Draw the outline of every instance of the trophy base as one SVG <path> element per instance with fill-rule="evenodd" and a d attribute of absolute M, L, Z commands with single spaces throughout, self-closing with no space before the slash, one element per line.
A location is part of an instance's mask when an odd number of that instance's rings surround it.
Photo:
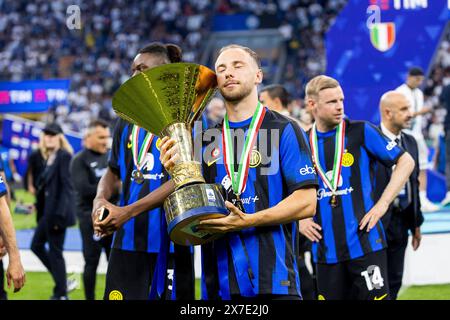
<path fill-rule="evenodd" d="M 212 234 L 202 231 L 197 230 L 196 228 L 200 221 L 206 219 L 211 219 L 223 217 L 228 214 L 228 210 L 225 205 L 219 186 L 215 184 L 198 184 L 186 186 L 174 192 L 165 200 L 164 205 L 165 210 L 169 236 L 174 243 L 187 246 L 194 245 L 200 245 L 215 240 L 223 234 Z"/>

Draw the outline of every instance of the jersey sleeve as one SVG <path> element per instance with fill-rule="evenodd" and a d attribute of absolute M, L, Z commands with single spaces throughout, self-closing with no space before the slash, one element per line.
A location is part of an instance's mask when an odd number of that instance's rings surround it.
<path fill-rule="evenodd" d="M 7 192 L 6 186 L 2 176 L 0 173 L 0 197 L 4 196 Z"/>
<path fill-rule="evenodd" d="M 289 194 L 294 192 L 295 190 L 306 187 L 318 187 L 318 183 L 311 156 L 311 151 L 308 143 L 306 134 L 296 123 L 290 122 L 284 129 L 281 136 L 280 145 L 280 160 L 281 172 L 288 189 Z"/>
<path fill-rule="evenodd" d="M 378 128 L 373 125 L 369 123 L 365 122 L 364 125 L 364 147 L 370 155 L 388 167 L 395 165 L 400 156 L 405 152 L 395 141 L 390 141 Z"/>
<path fill-rule="evenodd" d="M 113 133 L 113 138 L 112 147 L 109 154 L 108 165 L 111 169 L 113 172 L 118 173 L 120 172 L 120 166 L 119 162 L 120 158 L 120 148 L 123 130 L 125 129 L 125 122 L 121 119 L 119 119 L 116 123 Z"/>

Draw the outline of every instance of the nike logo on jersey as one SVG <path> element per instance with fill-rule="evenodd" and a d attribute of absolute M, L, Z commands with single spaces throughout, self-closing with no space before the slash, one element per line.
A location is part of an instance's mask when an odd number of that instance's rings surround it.
<path fill-rule="evenodd" d="M 207 163 L 208 167 L 215 163 L 216 162 L 220 159 L 222 158 L 220 157 L 218 158 L 217 158 L 211 161 L 207 161 Z"/>
<path fill-rule="evenodd" d="M 387 297 L 387 294 L 382 295 L 384 296 L 378 297 L 374 297 L 374 300 L 382 300 Z"/>

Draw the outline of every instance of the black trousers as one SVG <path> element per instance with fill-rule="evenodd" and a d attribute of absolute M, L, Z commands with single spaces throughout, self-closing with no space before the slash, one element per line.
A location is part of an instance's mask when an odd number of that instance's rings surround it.
<path fill-rule="evenodd" d="M 113 248 L 111 251 L 106 278 L 106 285 L 105 289 L 104 300 L 112 300 L 116 299 L 125 300 L 148 300 L 152 281 L 157 261 L 157 253 L 138 252 L 122 250 Z M 162 300 L 195 300 L 195 285 L 194 262 L 193 255 L 190 247 L 174 245 L 174 254 L 169 254 L 166 287 Z"/>
<path fill-rule="evenodd" d="M 404 269 L 404 261 L 405 253 L 408 241 L 408 236 L 403 238 L 399 239 L 388 240 L 387 256 L 388 268 L 388 279 L 390 291 L 390 296 L 392 300 L 397 299 L 397 296 L 402 284 L 403 273 Z"/>
<path fill-rule="evenodd" d="M 5 273 L 4 268 L 3 261 L 1 258 L 0 263 L 0 300 L 7 300 L 7 293 L 4 288 L 5 284 Z"/>
<path fill-rule="evenodd" d="M 108 265 L 106 276 L 106 282 L 103 300 L 148 300 L 149 296 L 153 273 L 157 259 L 157 254 L 153 253 L 130 251 L 112 248 Z"/>
<path fill-rule="evenodd" d="M 275 301 L 286 300 L 300 301 L 303 299 L 299 296 L 295 295 L 284 295 L 264 294 L 259 294 L 261 295 L 257 295 L 254 297 L 244 297 L 237 295 L 232 295 L 231 298 L 232 301 L 238 302 L 242 301 L 247 303 L 252 302 Z"/>
<path fill-rule="evenodd" d="M 66 232 L 66 228 L 63 228 L 56 230 L 49 228 L 47 221 L 47 217 L 43 216 L 39 221 L 32 240 L 31 247 L 32 252 L 38 257 L 51 274 L 55 283 L 55 286 L 53 290 L 53 296 L 56 297 L 66 296 L 67 294 L 66 270 L 65 261 L 63 255 L 63 248 Z M 47 250 L 45 246 L 47 242 L 49 249 Z"/>
<path fill-rule="evenodd" d="M 191 251 L 192 247 L 178 245 L 174 244 L 174 254 L 169 256 L 169 267 L 174 269 L 175 279 L 175 295 L 174 299 L 179 300 L 195 300 L 195 284 L 194 261 L 194 257 Z"/>
<path fill-rule="evenodd" d="M 303 300 L 316 300 L 317 294 L 316 296 L 315 289 L 315 282 L 314 275 L 311 275 L 311 274 L 307 268 L 305 261 L 305 257 L 299 256 L 297 260 L 301 287 L 301 292 Z"/>
<path fill-rule="evenodd" d="M 389 284 L 391 299 L 396 299 L 402 284 L 402 280 L 404 268 L 404 261 L 405 253 L 408 241 L 408 228 L 405 216 L 410 213 L 403 211 L 394 211 L 391 217 L 387 228 L 386 235 L 388 248 L 387 249 L 388 282 Z"/>
<path fill-rule="evenodd" d="M 83 283 L 86 300 L 95 300 L 96 273 L 103 248 L 108 259 L 110 254 L 112 239 L 112 235 L 103 238 L 96 242 L 93 237 L 94 233 L 92 221 L 90 214 L 88 215 L 83 215 L 78 217 L 80 230 L 82 241 L 82 250 L 85 263 L 83 275 Z"/>

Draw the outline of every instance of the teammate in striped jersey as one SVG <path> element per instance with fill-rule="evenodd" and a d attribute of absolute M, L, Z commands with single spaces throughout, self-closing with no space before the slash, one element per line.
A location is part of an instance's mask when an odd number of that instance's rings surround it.
<path fill-rule="evenodd" d="M 319 76 L 312 79 L 306 86 L 306 101 L 313 112 L 315 124 L 309 133 L 314 164 L 319 177 L 320 187 L 317 194 L 318 203 L 316 217 L 300 221 L 300 231 L 313 242 L 313 254 L 316 265 L 318 293 L 320 299 L 389 299 L 386 264 L 386 240 L 383 226 L 380 220 L 406 182 L 414 167 L 414 161 L 411 156 L 384 136 L 379 129 L 367 122 L 344 119 L 344 95 L 339 83 L 335 79 L 325 76 Z M 374 186 L 373 171 L 376 159 L 387 166 L 396 165 L 389 183 L 378 201 L 374 202 Z"/>
<path fill-rule="evenodd" d="M 127 221 L 123 220 L 119 222 L 120 227 L 114 235 L 106 278 L 105 299 L 145 300 L 149 299 L 194 299 L 194 290 L 193 260 L 190 247 L 175 246 L 175 264 L 174 277 L 167 278 L 168 268 L 173 270 L 173 256 L 168 260 L 170 243 L 168 238 L 164 211 L 159 205 L 149 210 L 142 210 L 139 215 Z M 158 138 L 134 125 L 119 119 L 114 130 L 112 148 L 107 171 L 100 181 L 93 210 L 94 227 L 97 232 L 104 234 L 112 233 L 113 229 L 98 229 L 98 209 L 104 206 L 112 213 L 99 224 L 104 225 L 110 222 L 117 207 L 106 201 L 118 190 L 117 186 L 121 183 L 120 206 L 131 205 L 160 187 L 168 178 L 159 160 Z M 133 75 L 162 64 L 181 61 L 181 51 L 177 46 L 154 43 L 142 49 L 133 62 Z M 170 292 L 164 288 L 173 288 Z"/>

